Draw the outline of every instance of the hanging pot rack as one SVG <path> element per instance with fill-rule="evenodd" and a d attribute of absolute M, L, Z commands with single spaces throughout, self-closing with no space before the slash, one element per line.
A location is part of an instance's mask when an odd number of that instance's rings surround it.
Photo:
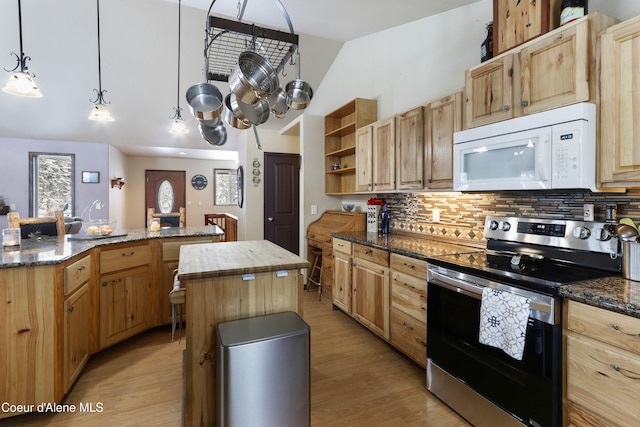
<path fill-rule="evenodd" d="M 209 8 L 207 16 L 205 47 L 205 81 L 220 81 L 227 82 L 241 53 L 248 50 L 254 50 L 269 60 L 278 73 L 282 72 L 285 66 L 298 48 L 298 36 L 294 31 L 289 16 L 280 0 L 274 0 L 287 22 L 290 32 L 286 32 L 241 22 L 245 7 L 248 0 L 243 0 L 237 22 L 227 19 L 211 15 L 211 10 L 215 2 L 213 0 Z"/>

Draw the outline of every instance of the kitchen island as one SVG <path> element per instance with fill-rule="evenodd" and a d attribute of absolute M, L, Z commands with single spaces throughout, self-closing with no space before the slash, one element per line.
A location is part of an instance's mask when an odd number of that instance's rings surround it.
<path fill-rule="evenodd" d="M 170 323 L 171 308 L 167 298 L 173 283 L 172 271 L 177 268 L 179 248 L 184 245 L 217 242 L 224 233 L 218 226 L 170 228 L 155 232 L 142 229 L 117 231 L 113 236 L 97 238 L 81 235 L 70 235 L 22 240 L 21 246 L 4 248 L 0 254 L 0 347 L 3 353 L 0 359 L 0 371 L 4 373 L 4 387 L 0 389 L 0 402 L 22 406 L 14 411 L 0 411 L 0 419 L 30 411 L 31 405 L 59 403 L 74 383 L 92 354 L 153 327 Z"/>
<path fill-rule="evenodd" d="M 216 401 L 215 384 L 216 365 L 215 354 L 215 327 L 221 322 L 287 311 L 293 311 L 302 315 L 301 301 L 303 281 L 299 269 L 311 267 L 308 261 L 268 241 L 241 241 L 185 246 L 181 247 L 178 277 L 182 286 L 186 288 L 186 309 L 187 313 L 185 419 L 185 426 L 215 426 L 215 405 Z"/>

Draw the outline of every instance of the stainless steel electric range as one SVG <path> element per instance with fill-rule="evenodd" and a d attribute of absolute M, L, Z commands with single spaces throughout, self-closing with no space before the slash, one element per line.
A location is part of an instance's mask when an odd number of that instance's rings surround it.
<path fill-rule="evenodd" d="M 564 284 L 614 275 L 621 271 L 618 241 L 614 236 L 614 224 L 565 220 L 506 217 L 486 217 L 484 235 L 487 240 L 486 250 L 463 254 L 439 256 L 430 262 L 428 273 L 427 345 L 427 388 L 475 426 L 562 426 L 562 349 L 561 302 L 556 289 Z M 486 287 L 529 299 L 529 317 L 525 317 L 524 349 L 520 359 L 510 356 L 502 349 L 480 343 L 479 336 L 482 295 Z"/>

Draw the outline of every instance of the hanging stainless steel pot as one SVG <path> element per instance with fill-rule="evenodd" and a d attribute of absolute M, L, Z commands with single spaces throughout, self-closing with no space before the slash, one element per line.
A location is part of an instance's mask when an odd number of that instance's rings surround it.
<path fill-rule="evenodd" d="M 266 122 L 268 120 L 270 112 L 269 101 L 265 98 L 260 98 L 256 103 L 252 104 L 247 104 L 237 99 L 237 102 L 240 109 L 249 122 L 255 125 L 259 125 Z"/>
<path fill-rule="evenodd" d="M 276 70 L 271 65 L 268 60 L 255 52 L 251 51 L 244 51 L 239 56 L 238 62 L 235 67 L 229 78 L 229 83 L 231 91 L 235 94 L 238 100 L 247 104 L 253 104 L 259 99 L 267 96 L 277 90 L 279 86 L 279 82 Z"/>
<path fill-rule="evenodd" d="M 288 103 L 288 97 L 284 89 L 280 88 L 267 97 L 271 111 L 275 117 L 281 119 L 285 117 L 285 115 L 289 108 Z"/>
<path fill-rule="evenodd" d="M 223 124 L 221 123 L 215 126 L 211 127 L 201 124 L 199 126 L 199 130 L 202 137 L 210 144 L 216 146 L 221 146 L 225 144 L 227 139 L 227 131 Z"/>
<path fill-rule="evenodd" d="M 306 82 L 300 79 L 300 58 L 299 49 L 296 52 L 296 62 L 297 78 L 286 85 L 286 91 L 288 98 L 288 106 L 295 110 L 303 110 L 308 106 L 313 96 L 313 91 L 310 85 Z"/>
<path fill-rule="evenodd" d="M 221 93 L 216 86 L 208 83 L 200 83 L 190 87 L 186 93 L 186 99 L 192 113 L 195 117 L 201 120 L 210 121 L 219 120 L 223 105 L 223 98 Z"/>
<path fill-rule="evenodd" d="M 231 126 L 237 129 L 244 130 L 249 128 L 251 124 L 243 114 L 240 110 L 234 95 L 232 92 L 225 97 L 224 104 L 224 118 L 227 123 Z M 237 110 L 238 115 L 235 114 Z"/>

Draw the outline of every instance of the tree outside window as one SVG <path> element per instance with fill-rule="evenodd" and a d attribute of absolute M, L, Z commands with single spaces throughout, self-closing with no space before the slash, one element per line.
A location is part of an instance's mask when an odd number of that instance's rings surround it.
<path fill-rule="evenodd" d="M 30 215 L 36 217 L 53 216 L 55 211 L 62 210 L 65 216 L 73 216 L 74 198 L 75 161 L 74 154 L 35 153 L 30 154 L 30 184 L 31 190 Z"/>
<path fill-rule="evenodd" d="M 238 200 L 237 171 L 236 169 L 214 169 L 214 205 L 236 205 Z"/>

